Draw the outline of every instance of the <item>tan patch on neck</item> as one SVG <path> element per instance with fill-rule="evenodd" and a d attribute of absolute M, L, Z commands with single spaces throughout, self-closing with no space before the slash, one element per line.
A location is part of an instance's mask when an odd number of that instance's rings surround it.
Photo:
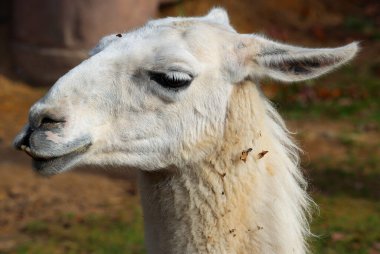
<path fill-rule="evenodd" d="M 266 169 L 269 174 L 269 175 L 274 176 L 275 174 L 275 172 L 273 166 L 269 164 L 267 164 L 266 167 Z"/>

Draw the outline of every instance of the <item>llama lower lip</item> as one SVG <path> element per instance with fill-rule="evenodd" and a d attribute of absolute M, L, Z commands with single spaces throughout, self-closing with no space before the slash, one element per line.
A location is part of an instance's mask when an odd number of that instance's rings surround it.
<path fill-rule="evenodd" d="M 81 155 L 82 155 L 87 151 L 90 146 L 90 144 L 64 155 L 58 157 L 42 158 L 33 158 L 33 167 L 35 171 L 42 175 L 53 175 L 65 170 L 66 169 L 70 167 L 74 164 L 79 160 Z"/>

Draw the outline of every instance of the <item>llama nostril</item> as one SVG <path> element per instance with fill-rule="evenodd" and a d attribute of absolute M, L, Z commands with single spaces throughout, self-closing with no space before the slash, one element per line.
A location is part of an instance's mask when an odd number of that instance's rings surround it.
<path fill-rule="evenodd" d="M 41 124 L 47 124 L 60 122 L 61 121 L 54 120 L 48 117 L 44 117 L 41 121 Z"/>
<path fill-rule="evenodd" d="M 59 120 L 53 119 L 50 117 L 44 116 L 46 117 L 43 117 L 40 123 L 40 128 L 45 128 L 47 129 L 60 127 L 58 126 L 65 122 L 63 120 Z"/>

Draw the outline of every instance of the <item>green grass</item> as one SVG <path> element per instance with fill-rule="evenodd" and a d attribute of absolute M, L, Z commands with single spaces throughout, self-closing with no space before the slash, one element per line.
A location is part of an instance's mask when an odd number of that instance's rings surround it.
<path fill-rule="evenodd" d="M 57 221 L 34 221 L 25 226 L 24 233 L 30 239 L 17 248 L 13 253 L 23 254 L 24 253 L 33 254 L 68 253 L 66 254 L 83 253 L 106 254 L 118 253 L 133 254 L 145 253 L 143 245 L 143 225 L 141 212 L 139 206 L 136 204 L 134 209 L 135 211 L 131 217 L 130 211 L 124 212 L 120 211 L 119 215 L 106 216 L 90 215 L 83 218 L 79 218 L 72 214 L 58 216 Z"/>
<path fill-rule="evenodd" d="M 312 232 L 318 236 L 311 241 L 313 253 L 336 254 L 342 254 L 346 253 L 355 254 L 362 254 L 379 253 L 379 249 L 375 252 L 380 242 L 380 203 L 358 198 L 337 195 L 332 197 L 315 195 L 315 201 L 320 205 L 320 215 L 316 216 L 312 224 Z"/>
<path fill-rule="evenodd" d="M 314 216 L 314 220 L 312 224 L 312 229 L 313 233 L 320 236 L 312 241 L 313 253 L 342 254 L 346 253 L 355 254 L 376 254 L 380 253 L 380 168 L 380 158 L 373 154 L 363 158 L 357 158 L 360 147 L 350 141 L 344 141 L 344 144 L 351 149 L 345 160 L 339 161 L 332 159 L 328 159 L 317 162 L 311 162 L 308 166 L 311 182 L 311 188 L 314 192 L 313 198 L 320 208 L 320 214 Z"/>

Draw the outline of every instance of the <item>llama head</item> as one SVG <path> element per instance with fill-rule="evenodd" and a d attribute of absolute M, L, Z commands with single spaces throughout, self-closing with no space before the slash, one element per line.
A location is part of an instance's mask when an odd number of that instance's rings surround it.
<path fill-rule="evenodd" d="M 357 51 L 357 44 L 353 43 L 341 48 L 327 49 L 311 49 L 291 46 L 271 41 L 261 36 L 238 34 L 229 24 L 228 16 L 223 9 L 213 9 L 207 16 L 188 18 L 168 18 L 150 21 L 143 27 L 128 33 L 106 36 L 91 52 L 89 58 L 60 78 L 47 94 L 31 108 L 28 123 L 14 141 L 16 147 L 27 152 L 33 159 L 35 169 L 43 175 L 54 174 L 81 164 L 114 164 L 146 170 L 154 170 L 181 165 L 200 158 L 212 150 L 223 134 L 230 92 L 240 81 L 267 76 L 282 81 L 298 81 L 316 77 L 350 60 Z M 198 158 L 186 156 L 186 150 L 196 149 Z"/>

